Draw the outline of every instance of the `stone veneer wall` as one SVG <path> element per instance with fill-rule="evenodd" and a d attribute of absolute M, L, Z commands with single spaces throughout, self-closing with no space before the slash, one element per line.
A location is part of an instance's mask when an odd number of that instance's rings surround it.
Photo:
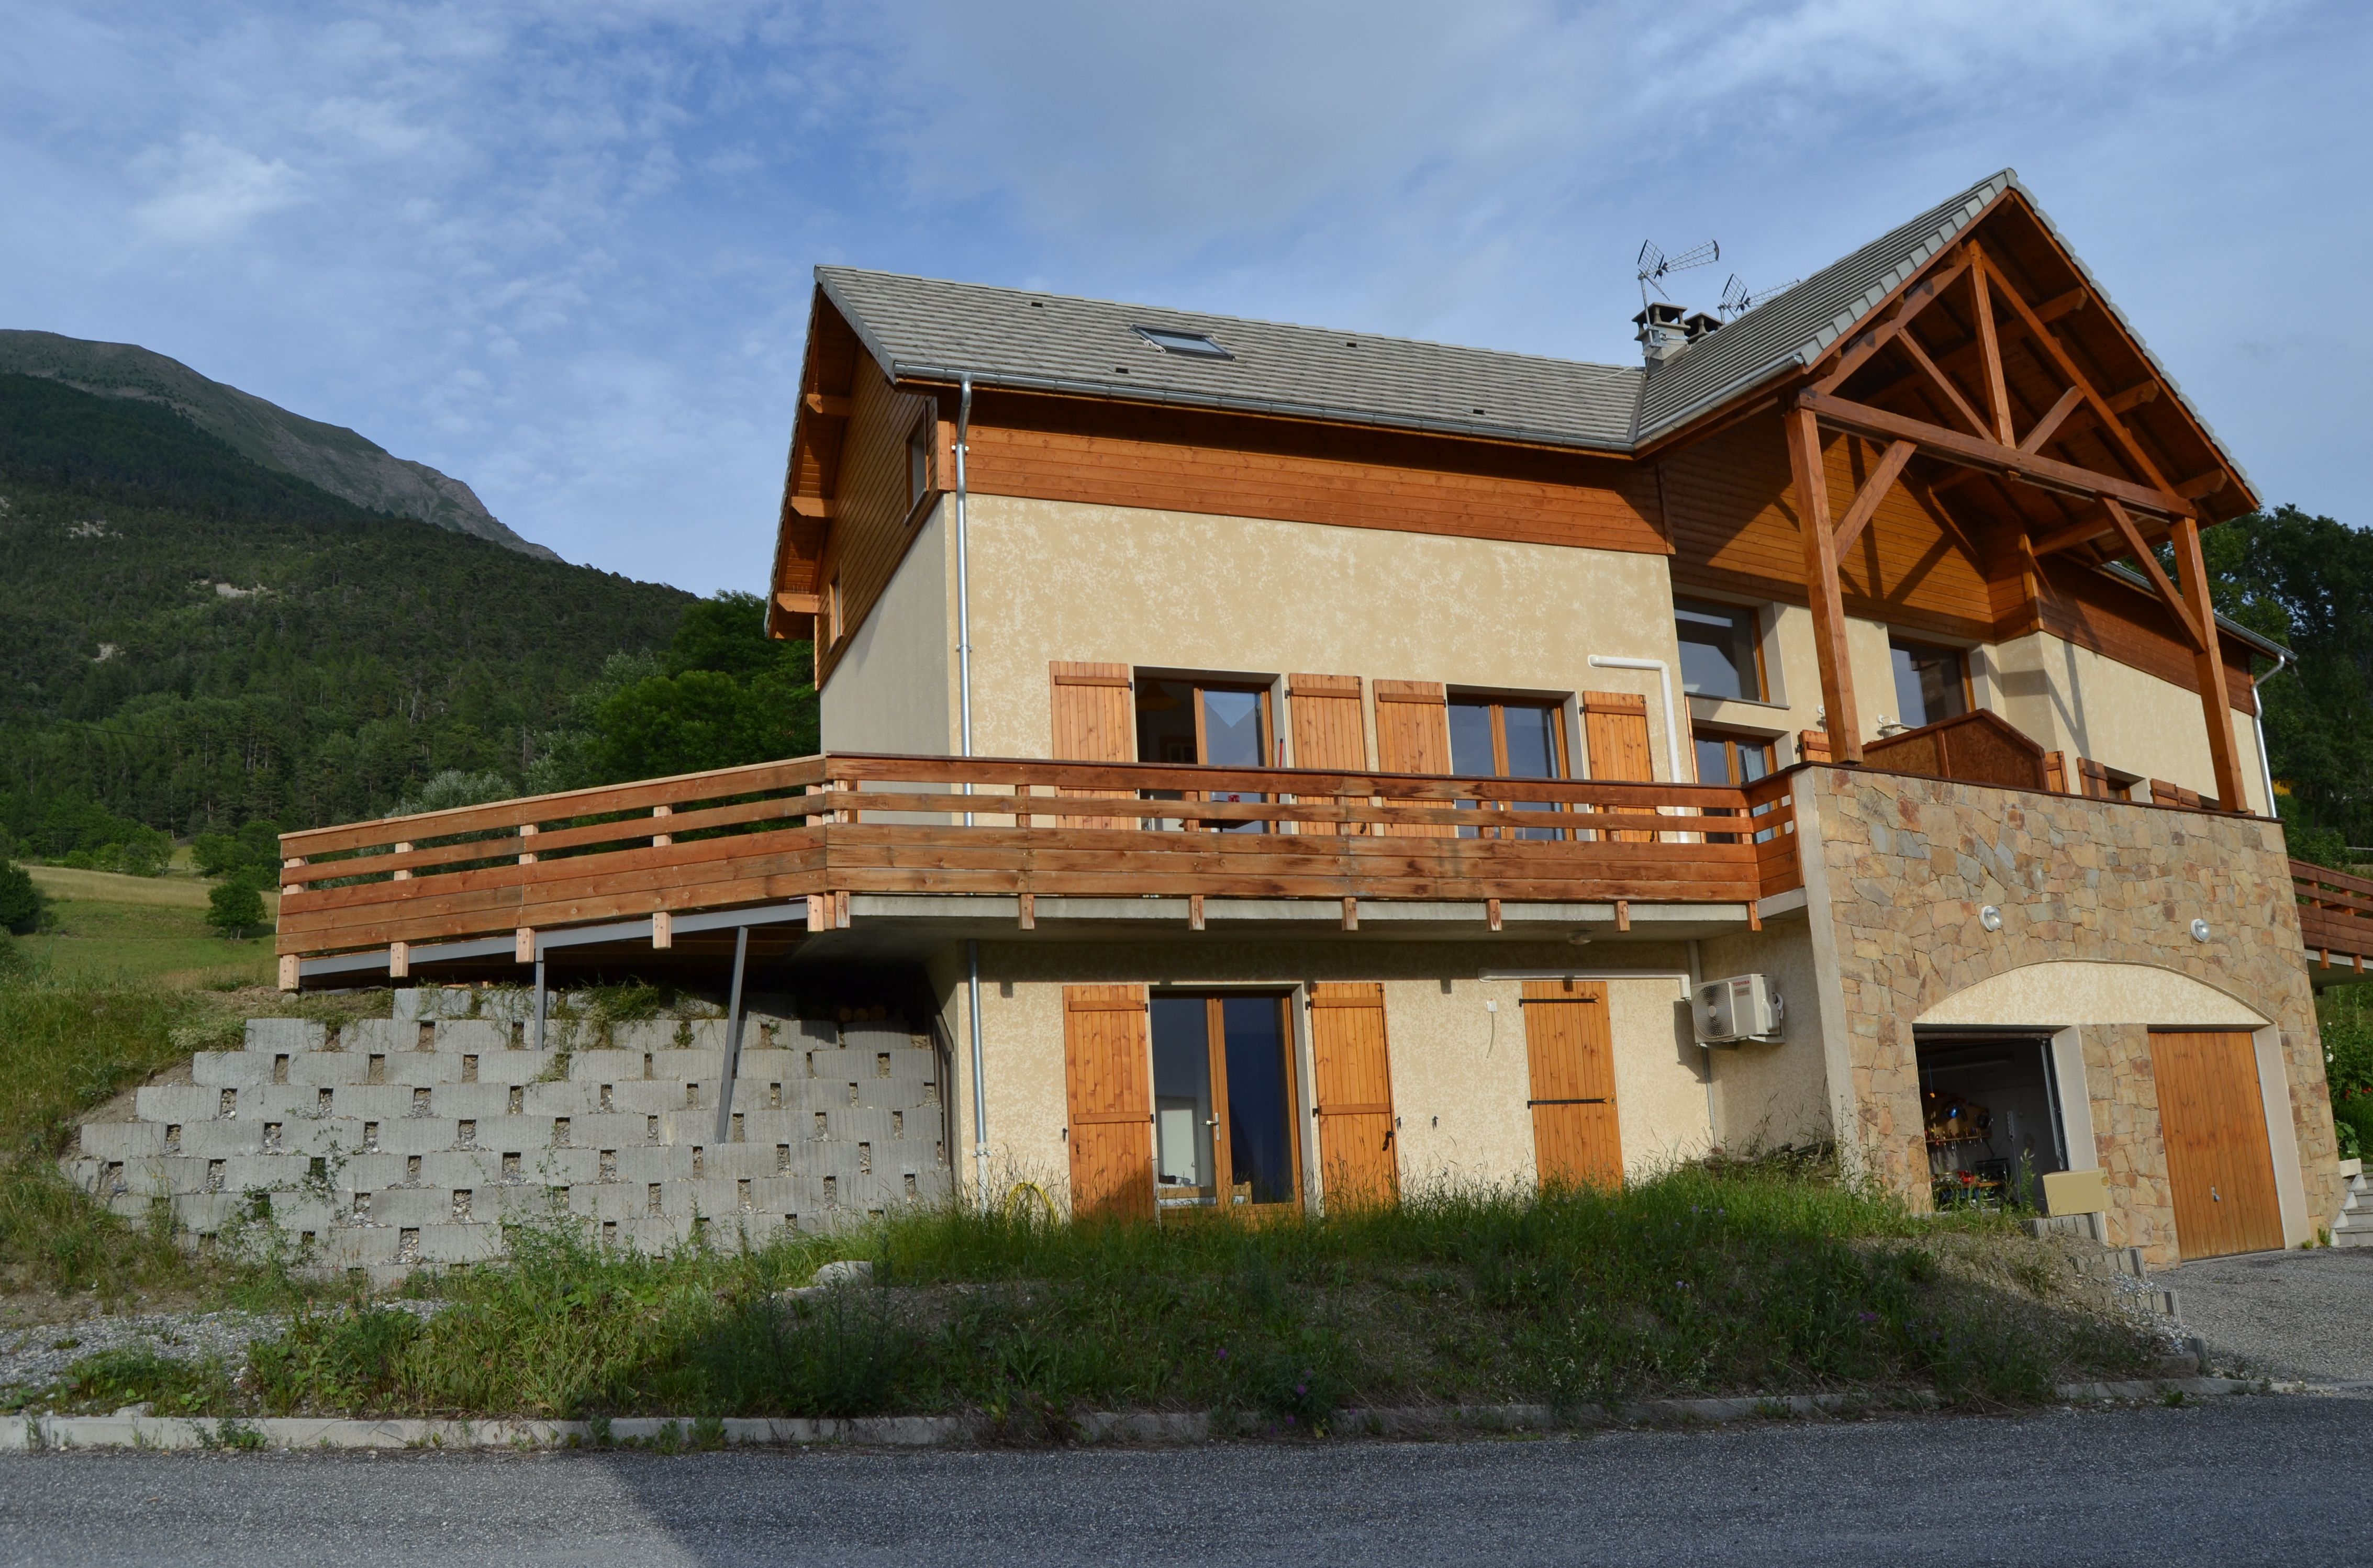
<path fill-rule="evenodd" d="M 1840 1133 L 1860 1144 L 1888 1179 L 1926 1202 L 1927 1170 L 1912 1021 L 1946 998 L 1993 975 L 2032 963 L 2070 959 L 2141 963 L 2183 973 L 2236 997 L 2280 1028 L 2310 1223 L 2328 1225 L 2342 1202 L 2336 1141 L 2284 841 L 2278 825 L 2262 821 L 1855 770 L 1812 768 L 1796 788 L 1801 808 L 1817 817 L 1819 865 L 1807 867 L 1816 920 L 1824 893 L 1834 935 L 1853 1123 Z M 2175 1236 L 2146 1028 L 2141 1022 L 2082 1029 L 2098 1160 L 2112 1191 L 2111 1240 L 2144 1248 L 2155 1263 L 2175 1261 Z M 2002 929 L 1985 932 L 1979 912 L 1988 903 L 2001 908 Z M 2188 928 L 2196 914 L 2211 922 L 2211 940 L 2195 943 Z"/>

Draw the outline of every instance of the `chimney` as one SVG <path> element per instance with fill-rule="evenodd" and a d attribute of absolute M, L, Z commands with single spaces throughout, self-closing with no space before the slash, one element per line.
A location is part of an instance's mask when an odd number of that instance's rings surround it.
<path fill-rule="evenodd" d="M 1683 312 L 1678 306 L 1659 302 L 1650 304 L 1632 319 L 1639 329 L 1635 339 L 1642 344 L 1646 361 L 1652 365 L 1669 359 L 1688 345 L 1689 336 L 1682 324 Z"/>
<path fill-rule="evenodd" d="M 1705 312 L 1698 312 L 1685 317 L 1681 323 L 1688 343 L 1692 343 L 1718 330 L 1723 324 L 1718 317 Z"/>

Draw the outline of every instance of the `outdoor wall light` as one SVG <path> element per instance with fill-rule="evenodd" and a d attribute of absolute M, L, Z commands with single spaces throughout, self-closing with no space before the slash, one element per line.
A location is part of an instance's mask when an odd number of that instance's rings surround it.
<path fill-rule="evenodd" d="M 1982 907 L 1980 912 L 1980 922 L 1984 930 L 1990 933 L 1998 932 L 2003 925 L 2003 918 L 2000 907 L 1990 904 Z"/>
<path fill-rule="evenodd" d="M 2190 922 L 2189 930 L 2192 938 L 2196 942 L 2204 943 L 2210 940 L 2213 929 L 2204 918 L 2195 918 Z"/>

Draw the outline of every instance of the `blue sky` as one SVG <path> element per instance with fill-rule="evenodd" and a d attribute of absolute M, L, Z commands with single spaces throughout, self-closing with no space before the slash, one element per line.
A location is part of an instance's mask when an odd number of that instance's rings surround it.
<path fill-rule="evenodd" d="M 2373 524 L 2365 267 L 2373 222 L 2373 6 L 2250 0 L 1658 0 L 1657 4 L 902 5 L 868 8 L 694 0 L 438 6 L 0 3 L 0 175 L 11 239 L 0 251 L 0 324 L 138 343 L 466 480 L 502 520 L 574 560 L 700 590 L 763 586 L 814 263 L 835 261 L 1628 364 L 1636 248 L 1720 238 L 1724 260 L 1673 292 L 1702 306 L 1735 270 L 1751 285 L 1788 281 L 2003 165 L 2019 172 L 2273 501 Z"/>

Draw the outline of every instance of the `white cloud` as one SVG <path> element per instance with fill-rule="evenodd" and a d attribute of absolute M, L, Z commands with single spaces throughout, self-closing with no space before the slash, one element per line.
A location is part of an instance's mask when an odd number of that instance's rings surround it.
<path fill-rule="evenodd" d="M 266 160 L 206 133 L 188 132 L 173 146 L 150 148 L 134 159 L 134 172 L 155 185 L 157 192 L 133 208 L 134 219 L 152 237 L 174 243 L 203 244 L 235 237 L 257 218 L 294 204 L 301 198 L 297 172 L 280 159 Z"/>
<path fill-rule="evenodd" d="M 2344 411 L 2363 405 L 2362 376 L 2325 354 L 2258 359 L 2239 344 L 2282 345 L 2253 295 L 2347 297 L 2367 221 L 2356 189 L 2373 43 L 2352 9 L 2255 0 L 1467 0 L 1116 6 L 1079 0 L 846 8 L 811 0 L 490 0 L 479 5 L 353 0 L 328 15 L 282 0 L 0 0 L 0 152 L 19 225 L 60 242 L 0 251 L 0 288 L 19 324 L 146 344 L 467 480 L 506 522 L 578 559 L 708 589 L 764 569 L 813 261 L 843 261 L 1592 357 L 1629 357 L 1630 258 L 1641 240 L 1724 239 L 1726 265 L 1689 278 L 1698 303 L 1735 267 L 1753 285 L 1797 275 L 1996 167 L 2018 165 L 2262 482 L 2297 472 L 2303 495 L 2373 514 Z"/>

